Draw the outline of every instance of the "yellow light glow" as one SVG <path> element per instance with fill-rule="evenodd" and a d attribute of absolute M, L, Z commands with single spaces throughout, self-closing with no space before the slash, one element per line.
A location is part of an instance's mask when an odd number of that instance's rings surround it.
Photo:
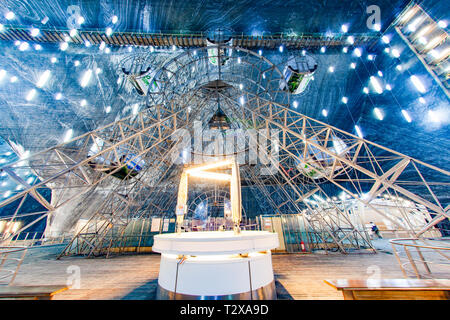
<path fill-rule="evenodd" d="M 226 161 L 222 161 L 214 163 L 207 164 L 202 166 L 196 167 L 186 170 L 187 173 L 190 174 L 193 172 L 203 171 L 207 170 L 221 167 L 228 166 L 232 164 L 232 161 L 230 160 L 224 160 Z"/>
<path fill-rule="evenodd" d="M 231 181 L 231 176 L 232 175 L 219 173 L 205 172 L 202 171 L 198 172 L 195 171 L 190 173 L 191 176 L 203 178 L 208 179 L 218 180 L 227 181 Z"/>

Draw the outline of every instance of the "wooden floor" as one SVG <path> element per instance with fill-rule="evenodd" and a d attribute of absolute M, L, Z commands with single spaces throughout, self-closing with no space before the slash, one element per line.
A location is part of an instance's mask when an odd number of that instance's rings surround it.
<path fill-rule="evenodd" d="M 55 259 L 56 254 L 61 251 L 61 247 L 30 249 L 13 285 L 55 285 L 66 284 L 68 280 L 75 278 L 78 270 L 80 275 L 80 289 L 73 288 L 59 294 L 55 295 L 54 299 L 154 299 L 156 290 L 160 256 L 156 254 L 118 256 L 109 259 L 99 258 L 91 259 L 70 257 L 59 260 Z M 328 254 L 273 254 L 273 265 L 276 281 L 277 291 L 279 299 L 342 299 L 342 294 L 323 282 L 324 279 L 346 278 L 351 279 L 366 279 L 370 277 L 391 278 L 404 278 L 394 256 L 390 253 L 380 252 L 376 254 L 351 254 L 345 255 L 338 253 Z"/>

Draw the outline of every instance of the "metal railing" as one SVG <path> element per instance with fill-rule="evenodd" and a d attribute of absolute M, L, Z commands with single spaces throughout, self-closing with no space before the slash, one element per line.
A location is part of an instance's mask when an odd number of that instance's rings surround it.
<path fill-rule="evenodd" d="M 389 241 L 392 246 L 394 255 L 395 255 L 405 278 L 411 277 L 422 278 L 450 278 L 450 239 L 441 238 L 435 239 L 400 238 L 398 239 L 393 239 Z"/>
<path fill-rule="evenodd" d="M 25 257 L 28 247 L 14 247 L 0 247 L 0 285 L 8 285 L 12 284 L 16 277 L 19 269 Z"/>
<path fill-rule="evenodd" d="M 0 245 L 6 247 L 24 246 L 28 247 L 37 246 L 49 245 L 62 244 L 71 238 L 63 235 L 59 237 L 46 238 L 44 232 L 24 232 L 18 234 L 11 238 L 7 238 L 4 240 L 2 240 L 0 235 Z"/>

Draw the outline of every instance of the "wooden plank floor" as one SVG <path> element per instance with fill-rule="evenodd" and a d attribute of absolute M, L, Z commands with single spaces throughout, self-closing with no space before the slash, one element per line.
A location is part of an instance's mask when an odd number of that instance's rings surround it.
<path fill-rule="evenodd" d="M 66 284 L 78 269 L 80 273 L 80 289 L 73 288 L 54 296 L 55 299 L 154 299 L 156 290 L 160 256 L 156 254 L 136 255 L 123 255 L 108 259 L 102 258 L 89 259 L 73 257 L 56 260 L 54 256 L 61 251 L 61 247 L 56 247 L 30 249 L 13 285 L 55 285 Z M 342 294 L 323 282 L 324 279 L 335 279 L 339 278 L 356 279 L 366 279 L 370 277 L 391 278 L 404 278 L 394 256 L 388 253 L 381 252 L 376 254 L 351 254 L 345 255 L 338 253 L 328 254 L 273 254 L 273 267 L 276 279 L 278 295 L 280 299 L 342 299 Z"/>

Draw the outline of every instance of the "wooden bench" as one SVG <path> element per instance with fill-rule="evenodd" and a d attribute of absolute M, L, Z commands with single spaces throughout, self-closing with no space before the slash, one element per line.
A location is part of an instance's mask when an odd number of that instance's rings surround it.
<path fill-rule="evenodd" d="M 446 279 L 378 279 L 358 280 L 338 279 L 336 280 L 323 280 L 329 285 L 342 292 L 345 300 L 450 300 L 450 280 Z"/>
<path fill-rule="evenodd" d="M 26 299 L 35 300 L 51 300 L 55 294 L 59 293 L 68 289 L 68 287 L 63 285 L 56 285 L 54 286 L 0 286 L 0 299 L 18 299 L 22 300 Z"/>

